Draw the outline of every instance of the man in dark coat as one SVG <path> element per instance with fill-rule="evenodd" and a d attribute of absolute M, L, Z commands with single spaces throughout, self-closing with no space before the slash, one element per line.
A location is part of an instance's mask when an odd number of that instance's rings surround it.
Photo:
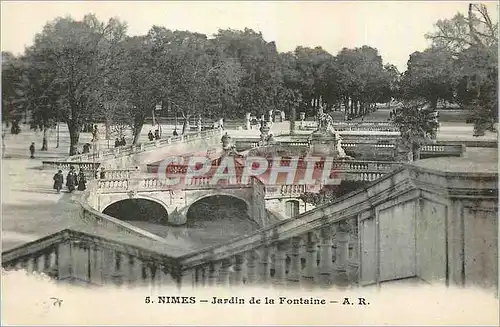
<path fill-rule="evenodd" d="M 154 135 L 156 140 L 159 140 L 160 138 L 159 131 L 160 130 L 156 129 Z"/>
<path fill-rule="evenodd" d="M 148 134 L 148 137 L 149 141 L 153 141 L 154 140 L 154 136 L 151 130 L 150 130 Z"/>
<path fill-rule="evenodd" d="M 53 177 L 54 182 L 53 187 L 57 192 L 58 193 L 60 193 L 60 189 L 61 190 L 63 185 L 64 179 L 62 172 L 62 170 L 58 170 L 58 171 Z"/>
<path fill-rule="evenodd" d="M 86 188 L 86 178 L 84 173 L 83 170 L 80 170 L 78 176 L 78 185 L 77 190 L 80 191 L 84 191 Z"/>
<path fill-rule="evenodd" d="M 178 134 L 176 127 L 173 132 L 173 136 L 175 137 L 179 135 Z"/>
<path fill-rule="evenodd" d="M 29 148 L 30 152 L 30 158 L 34 159 L 32 158 L 34 158 L 35 148 L 34 142 L 32 142 Z"/>
<path fill-rule="evenodd" d="M 120 141 L 117 137 L 115 140 L 115 147 L 119 147 L 121 144 L 120 145 Z"/>
<path fill-rule="evenodd" d="M 71 194 L 75 189 L 76 184 L 77 186 L 77 176 L 74 170 L 74 167 L 72 166 L 71 165 L 69 173 L 67 175 L 66 181 L 66 185 L 68 189 L 68 190 Z"/>
<path fill-rule="evenodd" d="M 120 145 L 123 146 L 127 145 L 126 144 L 126 141 L 123 135 L 120 141 Z"/>

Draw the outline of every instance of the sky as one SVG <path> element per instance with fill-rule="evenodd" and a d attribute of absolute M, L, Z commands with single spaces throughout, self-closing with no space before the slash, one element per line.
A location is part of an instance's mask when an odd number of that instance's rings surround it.
<path fill-rule="evenodd" d="M 367 1 L 363 2 L 317 1 L 220 1 L 216 2 L 202 1 L 56 1 L 49 2 L 39 1 L 1 1 L 1 50 L 21 54 L 25 47 L 31 45 L 35 34 L 41 31 L 46 22 L 61 16 L 69 15 L 75 19 L 81 19 L 86 13 L 94 13 L 101 20 L 107 20 L 111 17 L 117 17 L 128 23 L 128 35 L 146 34 L 153 25 L 160 25 L 172 30 L 186 30 L 212 35 L 219 29 L 243 29 L 247 27 L 261 32 L 267 41 L 275 41 L 279 52 L 290 51 L 300 45 L 310 47 L 320 46 L 334 55 L 344 47 L 352 48 L 367 45 L 378 49 L 385 63 L 395 64 L 400 71 L 404 71 L 410 54 L 427 48 L 430 44 L 423 36 L 432 31 L 437 20 L 451 18 L 458 12 L 467 13 L 468 2 L 442 1 Z M 495 2 L 484 2 L 496 22 L 498 15 L 498 8 Z"/>

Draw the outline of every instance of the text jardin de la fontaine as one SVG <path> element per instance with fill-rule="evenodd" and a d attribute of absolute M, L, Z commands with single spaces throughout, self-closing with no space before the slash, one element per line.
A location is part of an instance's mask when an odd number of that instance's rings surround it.
<path fill-rule="evenodd" d="M 192 304 L 203 303 L 220 305 L 218 304 L 253 304 L 276 305 L 324 305 L 331 304 L 354 305 L 367 305 L 371 304 L 363 297 L 353 298 L 344 297 L 342 301 L 328 300 L 322 298 L 306 297 L 289 298 L 287 297 L 262 297 L 264 298 L 252 297 L 244 298 L 235 296 L 228 298 L 213 297 L 210 299 L 202 299 L 192 296 L 193 297 L 183 296 L 157 296 L 156 298 L 148 296 L 145 299 L 145 303 L 172 304 Z"/>

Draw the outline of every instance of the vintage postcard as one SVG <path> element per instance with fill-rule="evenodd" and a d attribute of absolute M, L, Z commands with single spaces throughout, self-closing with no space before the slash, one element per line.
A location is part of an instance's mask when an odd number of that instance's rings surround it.
<path fill-rule="evenodd" d="M 498 325 L 498 6 L 497 2 L 335 1 L 81 1 L 1 1 L 2 116 L 2 323 L 6 325 L 369 325 Z"/>

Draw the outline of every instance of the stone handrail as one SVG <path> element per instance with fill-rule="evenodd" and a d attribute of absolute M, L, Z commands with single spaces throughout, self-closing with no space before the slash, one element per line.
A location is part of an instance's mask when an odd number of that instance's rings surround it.
<path fill-rule="evenodd" d="M 128 285 L 132 286 L 145 285 L 173 285 L 178 284 L 180 267 L 176 259 L 163 253 L 162 248 L 149 241 L 123 242 L 123 236 L 117 240 L 110 234 L 95 233 L 78 229 L 66 229 L 36 241 L 28 243 L 2 253 L 2 265 L 6 270 L 23 269 L 30 273 L 42 273 L 59 281 L 80 282 L 96 285 Z M 146 271 L 146 277 L 142 273 Z"/>
<path fill-rule="evenodd" d="M 87 164 L 92 164 L 96 166 L 97 162 L 122 156 L 126 156 L 141 152 L 148 151 L 175 143 L 183 142 L 188 143 L 192 142 L 195 140 L 201 139 L 218 134 L 221 131 L 217 130 L 210 130 L 173 137 L 141 143 L 142 144 L 124 146 L 100 151 L 96 153 L 79 154 L 58 160 L 52 161 L 43 161 L 44 168 L 52 168 L 65 167 Z"/>
<path fill-rule="evenodd" d="M 265 266 L 269 265 L 268 254 L 275 253 L 275 266 L 279 255 L 278 269 L 285 269 L 285 260 L 288 253 L 293 260 L 299 255 L 300 248 L 304 246 L 307 250 L 307 261 L 306 277 L 312 277 L 319 270 L 332 274 L 332 256 L 332 246 L 335 237 L 336 243 L 337 258 L 335 266 L 340 274 L 346 275 L 350 263 L 353 270 L 350 275 L 354 283 L 357 279 L 358 258 L 357 251 L 357 216 L 368 210 L 378 201 L 382 200 L 388 196 L 386 193 L 376 194 L 368 194 L 367 187 L 341 197 L 329 204 L 323 205 L 287 220 L 278 223 L 249 235 L 233 240 L 221 245 L 212 246 L 193 254 L 180 257 L 184 270 L 198 268 L 211 262 L 221 262 L 221 266 L 247 263 L 253 265 L 259 263 Z M 399 181 L 392 192 L 397 193 L 413 188 L 412 184 L 404 179 Z M 393 182 L 388 177 L 377 180 L 370 185 L 383 183 L 389 185 Z M 350 242 L 353 247 L 354 254 L 349 263 L 347 253 Z M 320 264 L 317 268 L 311 263 L 316 262 L 317 251 L 320 244 Z M 293 271 L 290 275 L 290 281 L 296 280 L 302 276 L 296 276 L 297 271 Z M 300 261 L 291 263 L 290 270 L 297 270 Z M 395 174 L 405 169 L 401 168 Z"/>
<path fill-rule="evenodd" d="M 305 185 L 291 184 L 289 185 L 272 185 L 274 186 L 269 185 L 265 186 L 265 198 L 288 197 L 296 197 L 307 192 L 309 186 Z"/>

